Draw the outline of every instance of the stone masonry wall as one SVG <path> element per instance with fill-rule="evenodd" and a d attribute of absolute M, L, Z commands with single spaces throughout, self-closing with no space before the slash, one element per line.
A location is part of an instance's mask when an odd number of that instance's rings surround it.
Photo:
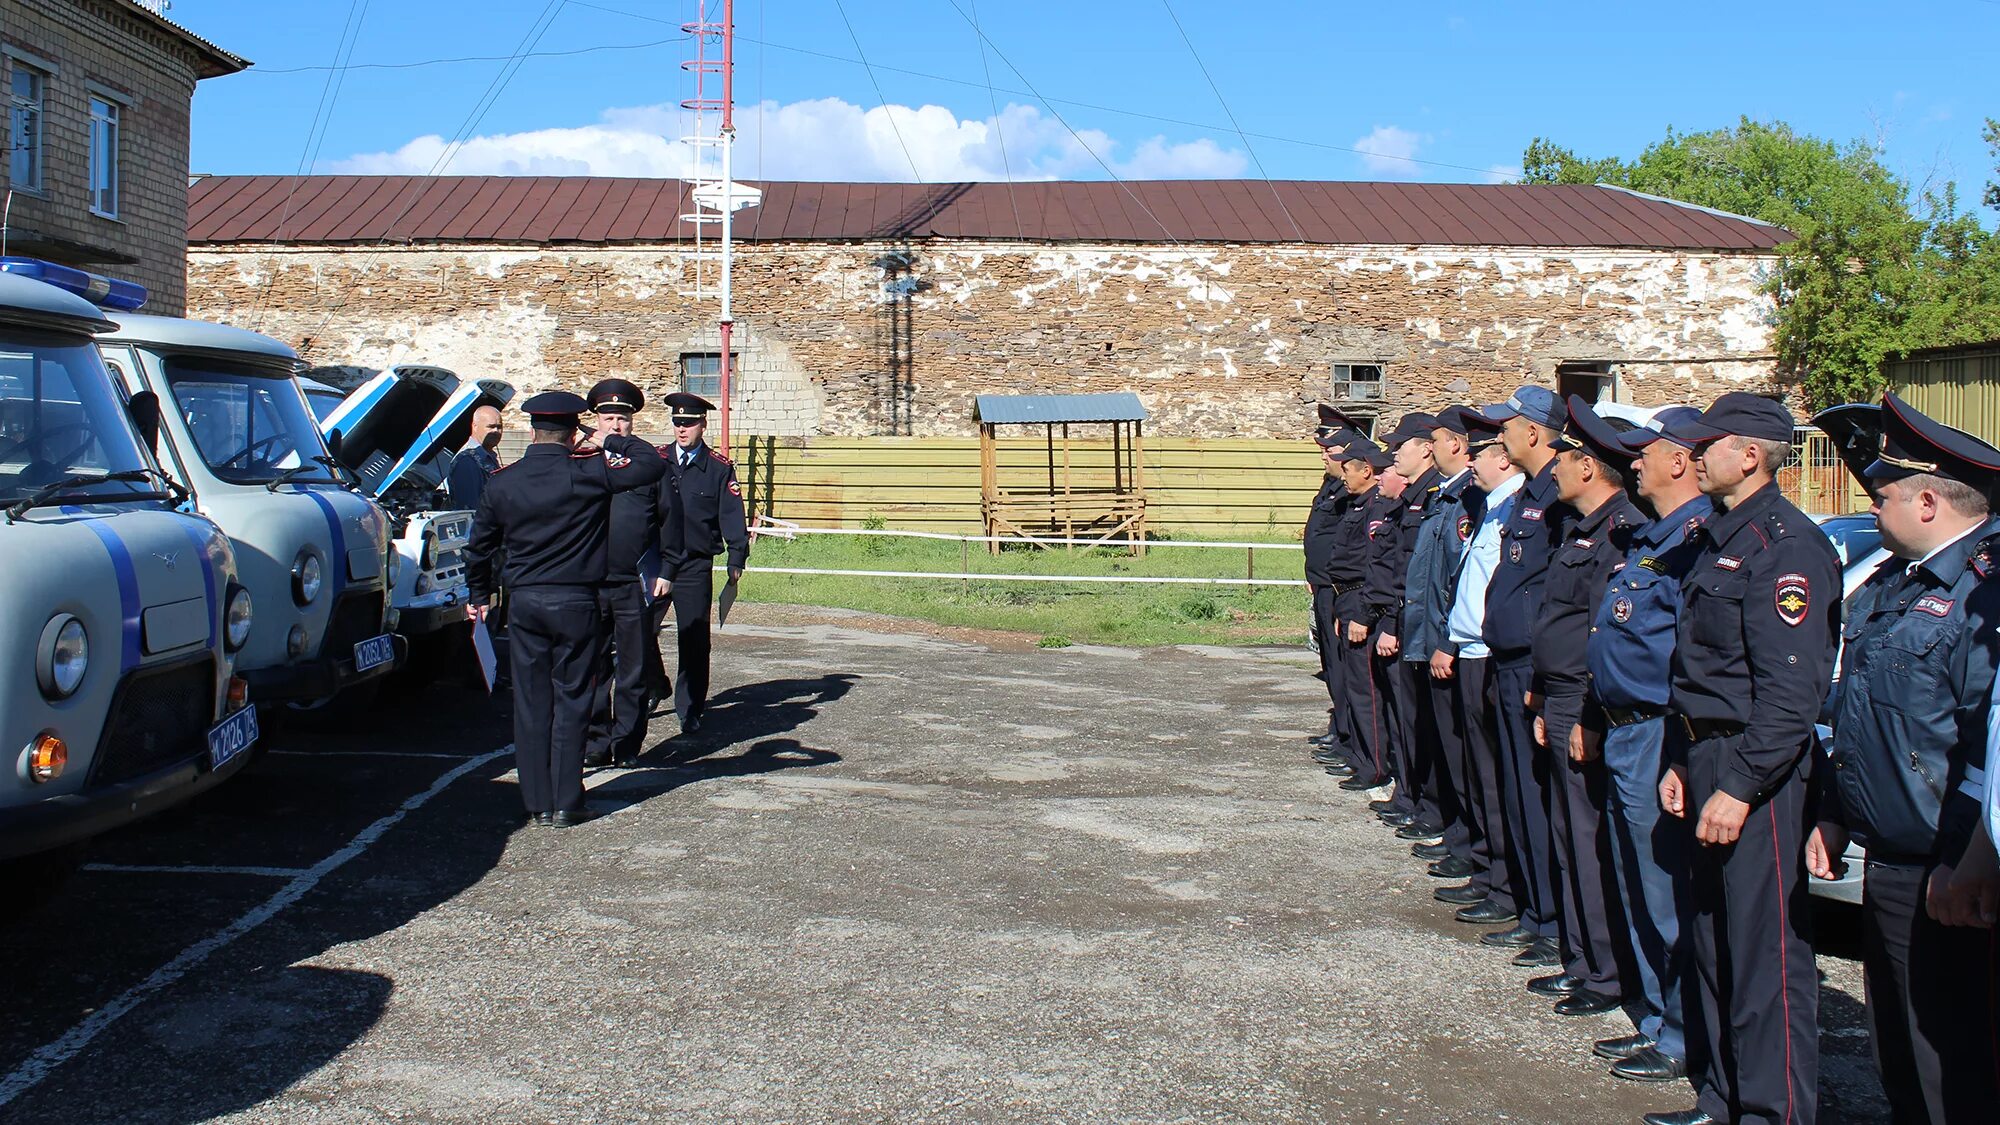
<path fill-rule="evenodd" d="M 43 189 L 14 192 L 8 222 L 11 229 L 136 257 L 137 264 L 106 265 L 88 253 L 30 250 L 72 265 L 136 281 L 149 288 L 148 312 L 179 316 L 185 308 L 185 265 L 191 100 L 197 79 L 197 58 L 191 46 L 116 5 L 99 0 L 10 0 L 0 27 L 0 43 L 53 67 L 44 96 Z M 89 193 L 89 102 L 94 84 L 120 100 L 120 196 L 116 218 L 91 213 Z M 18 56 L 0 55 L 0 88 L 9 88 Z M 11 188 L 8 165 L 0 161 L 0 186 Z"/>
<path fill-rule="evenodd" d="M 1137 391 L 1155 420 L 1148 432 L 1213 437 L 1295 435 L 1329 391 L 1334 363 L 1382 363 L 1387 377 L 1382 413 L 1504 398 L 1520 382 L 1552 384 L 1562 362 L 1609 363 L 1620 400 L 1641 405 L 1707 400 L 1730 388 L 1771 392 L 1770 302 L 1760 288 L 1771 259 L 1753 255 L 1645 251 L 1273 246 L 1100 246 L 922 242 L 911 244 L 750 244 L 738 254 L 736 282 L 740 371 L 734 426 L 739 432 L 785 435 L 971 434 L 974 394 Z M 580 390 L 607 374 L 635 379 L 652 396 L 677 387 L 680 354 L 715 350 L 712 296 L 697 300 L 682 247 L 195 247 L 190 257 L 190 314 L 263 331 L 292 343 L 314 363 L 434 362 L 463 373 L 507 378 L 528 392 L 558 386 Z"/>

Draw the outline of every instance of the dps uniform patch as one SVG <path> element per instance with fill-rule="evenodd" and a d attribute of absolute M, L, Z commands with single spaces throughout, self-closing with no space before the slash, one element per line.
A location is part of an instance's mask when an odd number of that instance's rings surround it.
<path fill-rule="evenodd" d="M 730 479 L 727 485 L 728 491 L 734 496 L 740 498 L 742 494 L 738 480 Z"/>
<path fill-rule="evenodd" d="M 1809 580 L 1804 574 L 1788 573 L 1779 577 L 1775 586 L 1775 599 L 1778 616 L 1788 625 L 1797 627 L 1805 622 L 1810 608 L 1810 593 Z"/>
<path fill-rule="evenodd" d="M 1457 533 L 1461 541 L 1469 541 L 1472 533 L 1472 520 L 1469 514 L 1460 514 L 1457 523 Z"/>
<path fill-rule="evenodd" d="M 1615 622 L 1622 624 L 1630 620 L 1633 610 L 1633 603 L 1629 598 L 1619 597 L 1614 602 L 1612 608 L 1612 615 Z"/>
<path fill-rule="evenodd" d="M 1509 561 L 1514 564 L 1520 564 L 1523 559 L 1523 544 L 1517 540 L 1510 543 L 1509 548 Z"/>
<path fill-rule="evenodd" d="M 1925 613 L 1940 618 L 1948 617 L 1954 607 L 1956 599 L 1941 598 L 1934 595 L 1927 595 L 1918 599 L 1912 606 L 1913 611 Z"/>
<path fill-rule="evenodd" d="M 1366 535 L 1371 539 L 1375 537 L 1377 532 L 1384 526 L 1387 521 L 1380 519 L 1369 521 L 1366 530 Z"/>

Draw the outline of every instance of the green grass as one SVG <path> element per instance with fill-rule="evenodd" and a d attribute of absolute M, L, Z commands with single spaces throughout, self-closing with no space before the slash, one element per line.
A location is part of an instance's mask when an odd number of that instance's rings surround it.
<path fill-rule="evenodd" d="M 757 574 L 757 566 L 956 573 L 962 569 L 959 543 L 865 535 L 860 536 L 803 536 L 793 541 L 759 537 L 739 593 L 743 601 L 842 608 L 912 618 L 948 625 L 1019 632 L 1035 636 L 1040 647 L 1063 647 L 1071 643 L 1137 646 L 1180 644 L 1302 644 L 1311 618 L 1309 598 L 1303 585 L 1276 587 L 1063 583 Z M 1244 578 L 1247 553 L 1240 549 L 1179 549 L 1158 543 L 1141 560 L 1115 548 L 1008 548 L 996 557 L 974 543 L 963 557 L 968 571 L 982 574 L 1106 575 Z M 1257 578 L 1299 579 L 1303 557 L 1295 550 L 1256 551 Z"/>

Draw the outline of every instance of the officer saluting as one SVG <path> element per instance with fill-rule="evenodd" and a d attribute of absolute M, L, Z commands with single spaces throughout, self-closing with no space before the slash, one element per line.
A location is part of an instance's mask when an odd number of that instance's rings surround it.
<path fill-rule="evenodd" d="M 1699 546 L 1686 579 L 1672 666 L 1672 767 L 1660 784 L 1663 809 L 1693 827 L 1691 950 L 1694 979 L 1682 996 L 1689 1009 L 1690 1067 L 1699 1098 L 1695 1110 L 1646 1116 L 1650 1125 L 1814 1120 L 1817 1094 L 1818 994 L 1803 857 L 1815 721 L 1826 694 L 1837 644 L 1841 589 L 1839 561 L 1828 539 L 1780 493 L 1775 474 L 1790 452 L 1794 421 L 1780 404 L 1756 395 L 1733 391 L 1720 397 L 1698 420 L 1669 429 L 1697 444 L 1697 475 L 1719 511 L 1689 536 Z"/>
<path fill-rule="evenodd" d="M 642 558 L 657 544 L 659 528 L 659 485 L 655 482 L 612 495 L 607 543 L 606 580 L 599 594 L 601 625 L 600 642 L 595 664 L 592 723 L 583 762 L 585 766 L 626 765 L 637 759 L 644 745 L 648 709 L 646 703 L 649 666 L 658 663 L 656 638 L 651 628 L 641 581 Z M 645 407 L 644 393 L 627 379 L 609 378 L 594 384 L 586 399 L 598 418 L 600 435 L 632 435 L 634 415 Z"/>
<path fill-rule="evenodd" d="M 674 693 L 675 708 L 684 733 L 699 732 L 708 692 L 711 643 L 709 617 L 714 594 L 712 560 L 726 549 L 729 581 L 737 581 L 746 563 L 749 548 L 744 504 L 732 462 L 704 444 L 705 414 L 713 405 L 695 394 L 679 392 L 666 396 L 675 433 L 675 447 L 669 454 L 670 474 L 660 491 L 662 573 L 656 596 L 665 591 L 671 595 L 678 631 L 678 669 Z"/>
<path fill-rule="evenodd" d="M 583 802 L 581 758 L 597 640 L 598 590 L 605 578 L 610 499 L 614 493 L 660 481 L 668 468 L 653 447 L 628 436 L 606 435 L 603 450 L 574 443 L 580 415 L 588 404 L 576 394 L 558 391 L 539 394 L 523 404 L 533 423 L 531 442 L 520 459 L 487 478 L 465 556 L 471 616 L 484 621 L 489 597 L 501 581 L 494 568 L 495 552 L 506 550 L 504 585 L 510 590 L 510 642 L 517 765 L 523 801 L 536 824 L 567 827 L 594 818 Z"/>
<path fill-rule="evenodd" d="M 1894 555 L 1855 594 L 1850 611 L 1830 779 L 1823 787 L 1819 826 L 1807 846 L 1807 867 L 1822 878 L 1835 878 L 1850 832 L 1866 845 L 1863 959 L 1874 1048 L 1895 1121 L 1989 1121 L 1996 1095 L 1986 976 L 1987 934 L 1935 922 L 1925 911 L 1926 881 L 1933 868 L 1957 865 L 1974 818 L 1958 787 L 1984 746 L 1991 686 L 1995 679 L 1994 586 L 1978 589 L 1993 569 L 1983 540 L 1993 532 L 1988 495 L 2000 481 L 2000 449 L 1925 417 L 1891 393 L 1880 408 L 1856 404 L 1834 408 L 1814 420 L 1831 434 L 1879 429 L 1879 455 L 1858 472 L 1871 493 L 1883 544 Z"/>

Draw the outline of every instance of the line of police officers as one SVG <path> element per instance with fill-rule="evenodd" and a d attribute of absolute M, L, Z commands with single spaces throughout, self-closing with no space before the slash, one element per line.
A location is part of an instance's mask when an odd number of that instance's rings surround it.
<path fill-rule="evenodd" d="M 1380 795 L 1370 806 L 1448 884 L 1434 894 L 1518 965 L 1548 969 L 1525 985 L 1568 1017 L 1624 1011 L 1635 1031 L 1593 1043 L 1616 1075 L 1637 1081 L 1692 1083 L 1695 1108 L 1646 1116 L 1647 1123 L 1812 1122 L 1817 1110 L 1818 994 L 1806 876 L 1838 877 L 1849 838 L 1865 843 L 1864 964 L 1875 1053 L 1897 1122 L 1991 1122 L 2000 1088 L 1999 957 L 1991 931 L 2000 878 L 1992 844 L 2000 811 L 1983 786 L 2000 643 L 2000 583 L 1989 581 L 2000 451 L 1888 396 L 1863 431 L 1882 435 L 1863 473 L 1890 559 L 1843 611 L 1841 562 L 1826 536 L 1782 495 L 1775 476 L 1790 454 L 1795 423 L 1783 406 L 1755 394 L 1726 393 L 1705 410 L 1666 408 L 1643 428 L 1529 385 L 1501 404 L 1405 415 L 1378 445 L 1341 413 L 1322 405 L 1317 433 L 1327 474 L 1305 527 L 1305 563 L 1331 720 L 1313 755 L 1348 790 Z M 1837 734 L 1830 748 L 1815 735 L 1823 711 Z"/>
<path fill-rule="evenodd" d="M 523 457 L 485 478 L 465 558 L 472 616 L 484 621 L 496 590 L 507 590 L 516 758 L 523 800 L 533 824 L 569 827 L 597 816 L 583 801 L 584 766 L 631 765 L 643 750 L 652 700 L 672 695 L 683 735 L 700 732 L 708 698 L 713 559 L 727 551 L 729 580 L 739 579 L 749 553 L 744 506 L 733 464 L 705 443 L 705 416 L 712 404 L 688 392 L 667 395 L 676 443 L 658 449 L 632 435 L 633 416 L 645 406 L 641 389 L 624 379 L 605 379 L 592 388 L 588 399 L 563 391 L 538 394 L 524 403 L 533 434 Z M 677 617 L 678 674 L 668 686 L 655 637 L 669 604 Z M 589 410 L 599 419 L 595 433 L 583 432 L 580 415 Z"/>

